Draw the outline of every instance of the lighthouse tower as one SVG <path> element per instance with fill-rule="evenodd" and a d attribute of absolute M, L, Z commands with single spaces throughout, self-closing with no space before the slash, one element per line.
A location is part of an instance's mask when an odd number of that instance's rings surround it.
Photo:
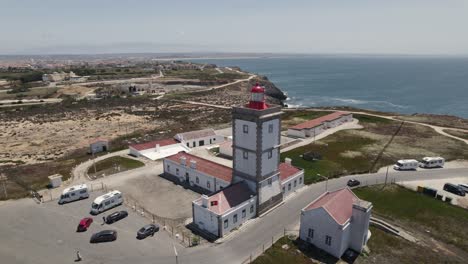
<path fill-rule="evenodd" d="M 267 105 L 265 102 L 265 89 L 257 84 L 251 90 L 251 96 L 250 101 L 245 107 L 234 107 L 232 112 L 233 118 L 233 183 L 241 181 L 245 181 L 253 192 L 257 193 L 257 214 L 259 215 L 281 202 L 283 198 L 282 193 L 278 167 L 280 158 L 280 133 L 281 129 L 280 116 L 282 114 L 280 106 Z"/>

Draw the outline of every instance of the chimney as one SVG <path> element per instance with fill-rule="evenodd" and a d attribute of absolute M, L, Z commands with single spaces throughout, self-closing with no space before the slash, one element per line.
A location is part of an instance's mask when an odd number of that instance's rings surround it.
<path fill-rule="evenodd" d="M 180 164 L 184 166 L 186 165 L 186 158 L 187 157 L 183 156 L 181 157 L 180 158 Z"/>
<path fill-rule="evenodd" d="M 285 163 L 291 165 L 291 161 L 293 161 L 289 158 L 285 158 Z"/>
<path fill-rule="evenodd" d="M 209 197 L 206 195 L 202 195 L 201 197 L 202 201 L 202 205 L 204 208 L 208 208 L 208 203 Z"/>
<path fill-rule="evenodd" d="M 196 161 L 194 160 L 190 160 L 190 166 L 192 169 L 196 169 L 197 168 L 196 163 Z"/>
<path fill-rule="evenodd" d="M 156 152 L 160 152 L 160 145 L 158 144 L 156 144 L 155 152 L 156 150 Z"/>

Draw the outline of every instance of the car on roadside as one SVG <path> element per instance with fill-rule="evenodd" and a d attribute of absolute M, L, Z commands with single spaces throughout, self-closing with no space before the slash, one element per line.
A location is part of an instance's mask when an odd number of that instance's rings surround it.
<path fill-rule="evenodd" d="M 107 224 L 111 224 L 120 220 L 128 216 L 128 212 L 126 211 L 118 211 L 111 214 L 106 217 L 105 222 Z"/>
<path fill-rule="evenodd" d="M 92 235 L 90 241 L 90 243 L 95 243 L 106 242 L 115 241 L 117 238 L 117 231 L 113 230 L 104 230 L 102 231 L 101 231 Z"/>
<path fill-rule="evenodd" d="M 459 186 L 454 184 L 448 183 L 446 183 L 443 188 L 443 190 L 454 194 L 460 196 L 464 196 L 466 195 L 464 190 Z"/>
<path fill-rule="evenodd" d="M 93 219 L 89 217 L 88 217 L 81 219 L 77 228 L 77 232 L 83 232 L 87 231 L 87 230 L 93 222 Z"/>
<path fill-rule="evenodd" d="M 348 179 L 347 186 L 352 187 L 358 186 L 360 185 L 360 181 L 359 181 L 355 179 L 350 179 L 349 181 Z"/>
<path fill-rule="evenodd" d="M 154 236 L 155 233 L 159 231 L 159 226 L 154 224 L 149 224 L 145 226 L 144 226 L 138 230 L 137 235 L 137 239 L 143 239 L 149 236 Z"/>

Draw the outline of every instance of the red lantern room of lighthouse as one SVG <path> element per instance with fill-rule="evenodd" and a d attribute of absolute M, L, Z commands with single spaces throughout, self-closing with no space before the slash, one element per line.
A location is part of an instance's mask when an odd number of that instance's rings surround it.
<path fill-rule="evenodd" d="M 268 108 L 267 104 L 265 102 L 265 89 L 262 87 L 257 83 L 256 85 L 252 87 L 251 92 L 251 97 L 248 106 L 249 108 L 259 110 L 263 110 Z"/>

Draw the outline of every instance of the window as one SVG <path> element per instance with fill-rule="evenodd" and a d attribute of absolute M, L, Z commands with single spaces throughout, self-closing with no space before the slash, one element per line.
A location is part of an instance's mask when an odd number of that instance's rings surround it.
<path fill-rule="evenodd" d="M 272 184 L 272 179 L 270 179 L 272 178 L 268 179 L 268 185 L 271 186 Z"/>
<path fill-rule="evenodd" d="M 284 194 L 285 191 L 285 187 L 283 185 L 282 190 Z"/>
<path fill-rule="evenodd" d="M 224 220 L 224 228 L 227 228 L 228 226 L 228 219 Z"/>
<path fill-rule="evenodd" d="M 179 170 L 180 169 L 176 168 L 176 175 L 179 175 Z"/>
<path fill-rule="evenodd" d="M 248 158 L 248 152 L 247 151 L 243 151 L 243 158 L 247 160 Z"/>
<path fill-rule="evenodd" d="M 213 138 L 213 141 L 216 141 L 216 138 Z"/>
<path fill-rule="evenodd" d="M 243 133 L 247 134 L 248 132 L 248 125 L 243 125 Z"/>
<path fill-rule="evenodd" d="M 289 183 L 288 186 L 288 191 L 291 190 L 291 183 Z"/>
<path fill-rule="evenodd" d="M 253 213 L 254 211 L 254 207 L 252 204 L 250 208 L 250 213 Z"/>
<path fill-rule="evenodd" d="M 268 153 L 268 159 L 271 159 L 272 157 L 272 151 L 271 149 Z"/>
<path fill-rule="evenodd" d="M 192 143 L 193 147 L 196 147 L 196 142 L 195 141 Z"/>
<path fill-rule="evenodd" d="M 309 238 L 313 238 L 314 234 L 314 229 L 309 228 L 308 231 L 308 236 Z"/>
<path fill-rule="evenodd" d="M 302 182 L 302 177 L 300 177 L 299 180 L 299 184 L 303 183 Z"/>
<path fill-rule="evenodd" d="M 246 209 L 243 209 L 242 212 L 242 218 L 245 218 L 246 216 Z"/>
<path fill-rule="evenodd" d="M 199 184 L 199 177 L 197 175 L 196 179 L 196 183 Z"/>
<path fill-rule="evenodd" d="M 186 143 L 187 147 L 190 147 L 189 143 Z"/>
<path fill-rule="evenodd" d="M 296 187 L 297 183 L 295 179 L 294 182 L 293 186 Z"/>
<path fill-rule="evenodd" d="M 325 240 L 326 245 L 331 246 L 331 242 L 332 238 L 330 236 L 326 236 L 326 242 Z"/>
<path fill-rule="evenodd" d="M 236 223 L 237 221 L 237 215 L 236 213 L 233 217 L 233 223 Z"/>
<path fill-rule="evenodd" d="M 269 124 L 268 129 L 268 131 L 269 133 L 273 133 L 273 124 Z"/>
<path fill-rule="evenodd" d="M 167 165 L 167 171 L 170 171 L 170 165 Z"/>
<path fill-rule="evenodd" d="M 80 194 L 85 194 L 86 192 L 86 190 L 82 190 L 81 189 Z"/>
<path fill-rule="evenodd" d="M 210 181 L 207 181 L 207 188 L 210 189 L 211 188 L 211 184 Z"/>

